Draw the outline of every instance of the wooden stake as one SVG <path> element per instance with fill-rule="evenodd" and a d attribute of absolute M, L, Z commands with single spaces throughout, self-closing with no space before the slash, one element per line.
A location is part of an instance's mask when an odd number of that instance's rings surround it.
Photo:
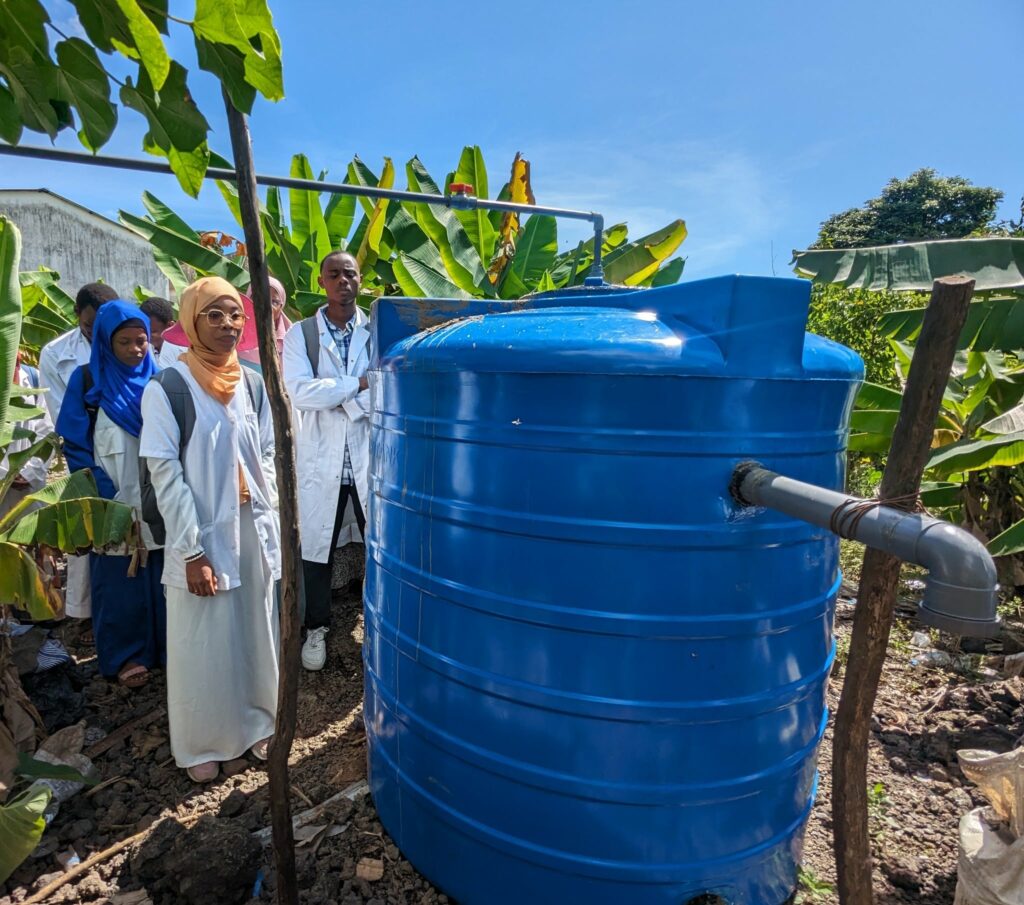
<path fill-rule="evenodd" d="M 255 311 L 261 363 L 275 430 L 276 450 L 275 458 L 279 503 L 282 549 L 282 568 L 280 610 L 281 640 L 278 701 L 274 736 L 269 749 L 268 768 L 278 901 L 282 905 L 298 905 L 299 897 L 291 816 L 288 759 L 295 733 L 300 659 L 299 645 L 300 633 L 298 599 L 300 575 L 300 542 L 291 411 L 278 360 L 269 285 L 250 134 L 245 116 L 235 108 L 225 91 L 224 97 L 237 176 L 237 186 L 251 278 L 251 294 Z"/>
<path fill-rule="evenodd" d="M 836 719 L 833 746 L 833 797 L 834 845 L 841 905 L 873 905 L 872 870 L 867 807 L 867 755 L 870 720 L 885 659 L 899 580 L 901 560 L 869 547 L 865 554 L 846 673 Z M 965 277 L 948 277 L 935 281 L 913 357 L 879 492 L 882 501 L 917 493 L 930 449 L 936 420 L 974 288 L 974 281 Z"/>

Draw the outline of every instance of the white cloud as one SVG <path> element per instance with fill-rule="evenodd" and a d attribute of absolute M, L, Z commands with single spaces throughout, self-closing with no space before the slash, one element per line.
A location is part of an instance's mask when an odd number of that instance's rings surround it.
<path fill-rule="evenodd" d="M 796 176 L 825 162 L 829 149 L 823 144 L 808 144 L 780 167 L 767 168 L 767 159 L 725 138 L 715 141 L 647 141 L 640 135 L 624 135 L 606 139 L 524 143 L 523 152 L 533 163 L 532 180 L 539 204 L 600 210 L 608 223 L 627 221 L 633 238 L 647 234 L 680 217 L 686 221 L 689 235 L 677 253 L 687 257 L 686 273 L 689 278 L 730 272 L 770 274 L 788 275 L 789 249 L 782 238 L 793 230 Z M 588 235 L 585 224 L 559 224 L 559 236 L 572 243 Z M 512 155 L 500 150 L 487 158 L 500 160 Z"/>

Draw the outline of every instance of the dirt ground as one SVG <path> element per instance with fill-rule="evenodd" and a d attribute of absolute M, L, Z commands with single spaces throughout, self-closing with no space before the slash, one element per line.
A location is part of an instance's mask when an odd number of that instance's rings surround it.
<path fill-rule="evenodd" d="M 66 801 L 36 852 L 0 890 L 0 905 L 22 902 L 62 873 L 57 858 L 72 849 L 82 860 L 152 826 L 149 837 L 108 858 L 46 899 L 50 902 L 108 903 L 122 905 L 274 901 L 274 873 L 270 848 L 256 844 L 251 834 L 270 825 L 265 767 L 251 758 L 228 765 L 231 775 L 208 787 L 196 787 L 172 763 L 163 708 L 164 684 L 159 673 L 146 689 L 129 692 L 96 676 L 89 649 L 78 645 L 70 628 L 65 639 L 79 662 L 75 670 L 88 723 L 111 733 L 128 722 L 143 717 L 123 741 L 95 759 L 101 784 Z M 902 620 L 895 625 L 871 737 L 869 805 L 876 857 L 875 880 L 878 902 L 952 903 L 956 879 L 957 825 L 965 811 L 984 802 L 958 771 L 955 752 L 962 747 L 1011 750 L 1024 736 L 1024 679 L 1000 676 L 1001 655 L 1022 650 L 1019 620 L 996 649 L 968 655 L 956 650 L 951 666 L 912 665 L 911 632 L 921 627 Z M 302 676 L 297 735 L 291 759 L 294 809 L 297 813 L 328 799 L 365 777 L 365 743 L 362 724 L 361 607 L 355 588 L 337 598 L 326 670 Z M 377 820 L 369 795 L 341 800 L 328 807 L 297 854 L 302 901 L 308 905 L 413 903 L 430 905 L 449 901 L 406 863 Z M 820 753 L 821 786 L 806 835 L 803 885 L 798 902 L 835 902 L 830 808 L 831 728 Z M 852 604 L 840 601 L 836 622 L 839 656 L 829 692 L 833 711 L 838 700 L 851 625 Z M 328 836 L 331 827 L 347 826 L 339 835 Z"/>

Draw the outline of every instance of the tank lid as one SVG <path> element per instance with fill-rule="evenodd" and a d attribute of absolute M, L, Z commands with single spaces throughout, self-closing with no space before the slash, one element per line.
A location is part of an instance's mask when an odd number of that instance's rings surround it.
<path fill-rule="evenodd" d="M 810 284 L 802 280 L 756 277 L 728 276 L 651 289 L 620 289 L 591 292 L 577 288 L 538 295 L 511 302 L 484 300 L 438 300 L 382 298 L 376 303 L 373 317 L 379 366 L 421 370 L 454 370 L 550 373 L 665 373 L 763 377 L 805 376 L 859 378 L 864 367 L 853 351 L 805 333 Z"/>

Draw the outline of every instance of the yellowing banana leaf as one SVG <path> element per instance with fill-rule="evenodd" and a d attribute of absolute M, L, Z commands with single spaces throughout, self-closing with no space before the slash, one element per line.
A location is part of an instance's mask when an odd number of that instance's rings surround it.
<path fill-rule="evenodd" d="M 966 274 L 975 279 L 975 293 L 1009 290 L 1024 290 L 1024 239 L 1003 237 L 950 239 L 851 249 L 815 249 L 793 252 L 794 272 L 819 283 L 835 283 L 850 288 L 893 291 L 930 291 L 934 281 L 943 276 Z"/>
<path fill-rule="evenodd" d="M 609 254 L 604 263 L 605 278 L 608 282 L 629 285 L 638 285 L 658 271 L 662 263 L 672 256 L 687 236 L 687 229 L 684 220 L 678 219 L 666 226 L 638 240 L 619 247 Z"/>
<path fill-rule="evenodd" d="M 33 619 L 43 620 L 53 618 L 59 611 L 61 602 L 58 594 L 47 589 L 34 559 L 19 545 L 0 540 L 0 599 L 6 604 L 13 604 L 29 613 Z"/>
<path fill-rule="evenodd" d="M 369 217 L 367 227 L 355 257 L 361 268 L 365 266 L 371 266 L 376 261 L 382 250 L 382 241 L 389 203 L 388 199 L 381 198 L 376 201 Z M 391 159 L 386 157 L 384 167 L 378 185 L 382 188 L 390 188 L 394 186 L 395 170 Z"/>
<path fill-rule="evenodd" d="M 516 240 L 520 230 L 520 224 L 518 214 L 506 211 L 502 217 L 496 241 L 497 250 L 488 268 L 487 279 L 492 285 L 497 284 L 514 253 Z M 518 151 L 513 161 L 507 191 L 507 200 L 520 204 L 536 204 L 530 180 L 530 163 Z"/>

